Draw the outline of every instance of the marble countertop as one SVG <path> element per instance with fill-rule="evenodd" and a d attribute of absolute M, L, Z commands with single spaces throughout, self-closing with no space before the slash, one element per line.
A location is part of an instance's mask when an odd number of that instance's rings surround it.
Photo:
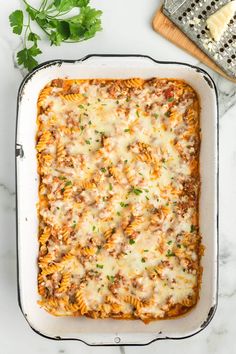
<path fill-rule="evenodd" d="M 196 354 L 235 354 L 234 342 L 236 327 L 234 316 L 236 309 L 236 240 L 235 236 L 236 224 L 235 210 L 234 205 L 236 198 L 236 85 L 227 81 L 216 74 L 205 68 L 213 77 L 218 88 L 220 107 L 220 269 L 219 304 L 215 317 L 207 328 L 197 335 L 189 339 L 174 341 L 159 341 L 145 347 L 124 347 L 92 348 L 78 342 L 69 341 L 63 342 L 44 339 L 33 332 L 29 327 L 21 314 L 17 302 L 16 269 L 15 192 L 14 149 L 16 106 L 17 91 L 24 74 L 15 64 L 14 55 L 20 43 L 18 37 L 12 35 L 8 25 L 8 13 L 21 6 L 22 0 L 10 0 L 2 5 L 0 15 L 1 30 L 0 35 L 0 75 L 1 79 L 0 94 L 0 228 L 0 306 L 1 310 L 0 331 L 1 354 L 14 354 L 18 352 L 26 354 L 43 354 L 106 353 L 113 354 L 149 353 L 153 352 L 169 354 L 187 353 Z M 156 34 L 151 27 L 151 21 L 154 14 L 161 2 L 154 0 L 118 0 L 101 1 L 95 0 L 91 3 L 104 11 L 103 20 L 103 31 L 89 41 L 71 45 L 67 44 L 57 47 L 50 47 L 47 41 L 43 41 L 41 46 L 43 53 L 40 57 L 40 62 L 58 58 L 75 59 L 91 53 L 136 54 L 146 54 L 160 60 L 182 61 L 201 66 L 197 61 Z M 38 2 L 31 0 L 32 4 Z"/>

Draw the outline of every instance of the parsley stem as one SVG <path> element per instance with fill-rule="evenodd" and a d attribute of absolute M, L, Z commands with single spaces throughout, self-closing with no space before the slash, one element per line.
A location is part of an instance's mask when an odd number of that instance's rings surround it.
<path fill-rule="evenodd" d="M 43 0 L 39 9 L 39 11 L 44 11 L 47 4 L 48 0 Z"/>

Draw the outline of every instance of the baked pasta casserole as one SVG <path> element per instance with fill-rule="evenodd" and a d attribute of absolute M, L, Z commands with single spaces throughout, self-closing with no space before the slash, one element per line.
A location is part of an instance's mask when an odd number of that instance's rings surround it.
<path fill-rule="evenodd" d="M 185 313 L 195 305 L 198 299 L 201 274 L 200 258 L 201 250 L 201 238 L 199 232 L 198 208 L 200 179 L 199 172 L 200 129 L 199 124 L 199 103 L 197 94 L 189 85 L 180 80 L 152 78 L 147 80 L 132 78 L 123 80 L 103 79 L 70 80 L 66 79 L 55 79 L 42 90 L 38 99 L 37 135 L 36 141 L 39 181 L 39 200 L 38 207 L 39 225 L 38 290 L 41 298 L 38 303 L 48 312 L 57 316 L 86 316 L 94 318 L 140 319 L 146 323 L 155 319 L 171 318 Z"/>

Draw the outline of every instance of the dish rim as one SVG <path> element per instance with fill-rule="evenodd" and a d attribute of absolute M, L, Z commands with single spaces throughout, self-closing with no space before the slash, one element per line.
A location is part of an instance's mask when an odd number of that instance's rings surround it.
<path fill-rule="evenodd" d="M 18 304 L 23 315 L 27 323 L 34 332 L 43 337 L 48 339 L 66 341 L 73 340 L 81 342 L 91 347 L 128 346 L 146 346 L 159 340 L 180 340 L 189 338 L 199 333 L 209 325 L 215 314 L 218 304 L 219 280 L 219 103 L 216 85 L 209 73 L 195 65 L 187 63 L 175 61 L 163 61 L 157 60 L 148 55 L 138 54 L 89 54 L 79 59 L 54 59 L 46 61 L 38 65 L 29 73 L 25 76 L 20 85 L 17 96 L 16 118 L 15 141 L 15 167 L 16 215 L 16 235 L 17 285 L 17 294 Z M 18 127 L 19 109 L 24 88 L 27 83 L 36 73 L 45 68 L 56 65 L 61 65 L 65 63 L 75 64 L 81 62 L 83 62 L 93 57 L 102 58 L 142 58 L 150 60 L 157 64 L 170 65 L 176 65 L 188 67 L 195 70 L 198 73 L 202 73 L 204 78 L 210 87 L 214 91 L 216 102 L 216 171 L 216 241 L 216 294 L 215 303 L 211 306 L 206 319 L 197 330 L 185 336 L 178 337 L 178 338 L 169 336 L 163 337 L 158 337 L 146 343 L 139 343 L 135 344 L 131 343 L 119 344 L 121 343 L 107 344 L 92 344 L 88 343 L 84 340 L 77 338 L 52 337 L 42 333 L 32 325 L 24 312 L 21 300 L 21 296 L 19 270 L 19 245 L 18 222 L 18 190 L 17 159 L 19 157 L 23 157 L 24 153 L 22 145 L 17 142 Z"/>

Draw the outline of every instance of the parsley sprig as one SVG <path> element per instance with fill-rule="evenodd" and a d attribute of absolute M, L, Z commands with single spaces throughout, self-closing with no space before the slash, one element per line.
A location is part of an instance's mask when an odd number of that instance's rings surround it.
<path fill-rule="evenodd" d="M 9 17 L 9 21 L 14 34 L 21 35 L 24 30 L 23 49 L 17 53 L 17 58 L 18 64 L 31 71 L 38 63 L 35 58 L 42 53 L 38 45 L 38 41 L 41 40 L 40 36 L 36 33 L 32 31 L 31 26 L 33 20 L 47 36 L 50 39 L 51 45 L 59 46 L 63 42 L 80 42 L 88 39 L 94 37 L 96 33 L 102 29 L 100 19 L 102 12 L 89 6 L 89 0 L 41 0 L 41 6 L 37 9 L 30 5 L 26 0 L 22 0 L 25 6 L 25 11 L 17 10 L 11 13 Z M 78 13 L 72 16 L 69 14 L 73 10 L 77 10 Z"/>

